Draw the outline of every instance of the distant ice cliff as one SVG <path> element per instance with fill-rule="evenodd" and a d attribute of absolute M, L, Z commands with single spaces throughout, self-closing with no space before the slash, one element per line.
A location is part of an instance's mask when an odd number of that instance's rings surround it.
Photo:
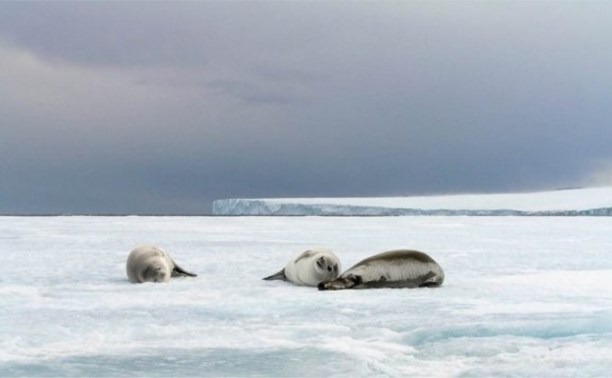
<path fill-rule="evenodd" d="M 274 199 L 222 199 L 213 202 L 213 215 L 242 216 L 415 216 L 421 215 L 426 216 L 612 216 L 612 187 L 549 191 L 545 192 L 508 194 L 482 194 L 410 197 L 346 198 L 296 198 Z"/>

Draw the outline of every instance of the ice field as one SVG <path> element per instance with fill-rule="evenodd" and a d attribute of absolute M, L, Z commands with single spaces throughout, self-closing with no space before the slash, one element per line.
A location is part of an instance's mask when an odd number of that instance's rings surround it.
<path fill-rule="evenodd" d="M 612 217 L 148 217 L 0 217 L 0 376 L 132 376 L 365 376 L 457 376 L 604 377 L 612 372 Z M 435 289 L 384 289 L 323 292 L 278 281 L 262 281 L 264 276 L 277 272 L 294 254 L 315 245 L 329 246 L 340 257 L 344 269 L 372 254 L 395 248 L 414 248 L 428 253 L 442 265 L 447 276 L 443 286 Z M 200 274 L 198 278 L 179 278 L 165 284 L 129 284 L 125 274 L 125 262 L 131 247 L 140 242 L 154 243 L 165 249 L 182 267 Z"/>

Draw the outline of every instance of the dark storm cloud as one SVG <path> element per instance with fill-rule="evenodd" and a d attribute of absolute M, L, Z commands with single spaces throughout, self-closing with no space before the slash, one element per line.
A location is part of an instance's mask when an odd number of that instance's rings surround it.
<path fill-rule="evenodd" d="M 601 184 L 610 175 L 611 104 L 612 64 L 612 5 L 605 3 L 506 2 L 296 3 L 104 2 L 0 3 L 0 212 L 80 212 L 207 213 L 212 199 L 230 197 L 406 195 L 419 193 L 511 191 L 580 185 L 588 177 Z"/>

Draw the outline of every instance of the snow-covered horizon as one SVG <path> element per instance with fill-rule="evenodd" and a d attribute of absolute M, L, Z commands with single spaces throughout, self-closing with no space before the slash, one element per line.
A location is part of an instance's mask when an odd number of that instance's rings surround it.
<path fill-rule="evenodd" d="M 470 377 L 607 377 L 612 369 L 612 217 L 86 217 L 66 217 L 0 217 L 0 336 L 0 376 L 5 377 L 120 377 L 205 376 L 328 377 L 365 376 Z M 414 248 L 430 254 L 444 268 L 446 279 L 441 288 L 353 290 L 330 292 L 260 278 L 278 271 L 296 253 L 316 245 L 330 247 L 341 260 L 343 269 L 372 254 L 396 248 Z M 166 284 L 129 284 L 125 274 L 125 261 L 131 248 L 142 241 L 162 246 L 181 266 L 197 273 L 199 277 L 175 279 Z"/>
<path fill-rule="evenodd" d="M 612 216 L 612 187 L 595 187 L 524 193 L 472 194 L 396 197 L 348 197 L 326 198 L 275 198 L 253 199 L 222 199 L 213 202 L 213 215 L 345 215 L 349 216 L 422 215 L 477 215 L 481 216 L 512 215 L 520 216 L 527 215 L 549 215 L 566 216 L 577 215 Z"/>

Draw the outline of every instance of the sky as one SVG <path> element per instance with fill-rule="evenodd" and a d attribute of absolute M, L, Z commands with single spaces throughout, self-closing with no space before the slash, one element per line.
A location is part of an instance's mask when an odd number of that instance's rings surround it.
<path fill-rule="evenodd" d="M 430 194 L 510 192 L 612 184 L 612 2 L 129 2 L 0 2 L 0 214 L 210 214 L 212 200 L 226 198 L 362 196 L 400 196 Z"/>

